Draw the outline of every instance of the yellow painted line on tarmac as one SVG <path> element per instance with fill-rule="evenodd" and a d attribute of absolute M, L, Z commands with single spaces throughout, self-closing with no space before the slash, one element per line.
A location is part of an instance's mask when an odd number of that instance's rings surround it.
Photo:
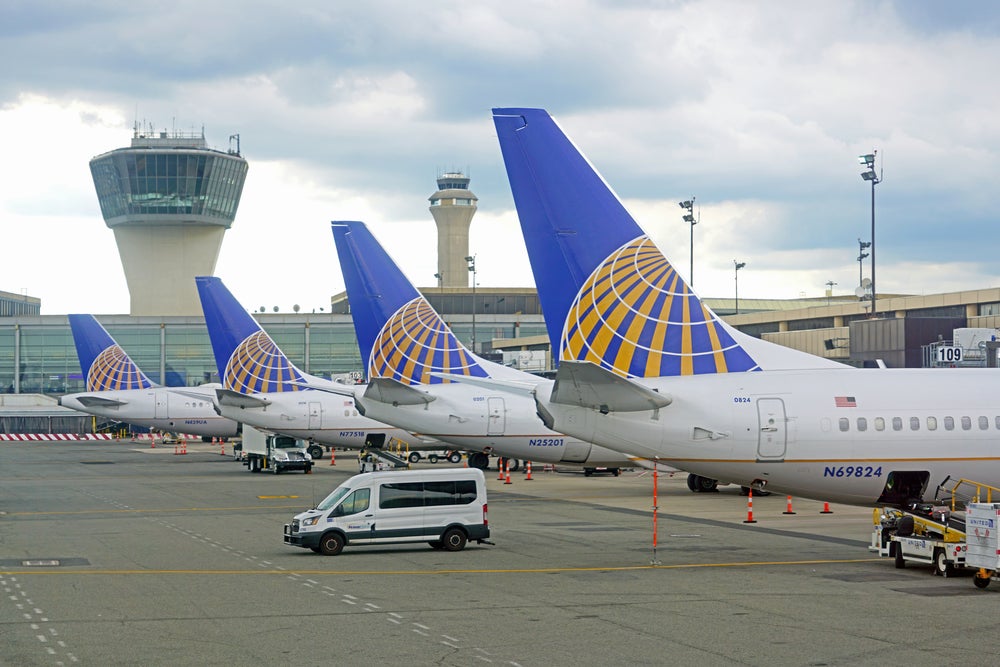
<path fill-rule="evenodd" d="M 257 498 L 260 499 L 297 499 L 300 497 L 297 495 L 258 495 Z"/>
<path fill-rule="evenodd" d="M 305 570 L 299 569 L 263 570 L 86 570 L 28 569 L 0 571 L 0 575 L 168 575 L 288 575 L 292 574 L 314 576 L 331 575 L 335 576 L 438 575 L 471 574 L 538 574 L 681 569 L 757 567 L 764 566 L 790 566 L 844 564 L 876 562 L 884 559 L 874 558 L 846 559 L 712 563 L 688 563 L 664 565 L 605 566 L 583 567 L 461 569 L 425 570 Z"/>
<path fill-rule="evenodd" d="M 146 513 L 227 511 L 240 511 L 262 509 L 301 509 L 301 505 L 284 506 L 280 505 L 269 505 L 265 506 L 221 507 L 208 507 L 148 509 L 101 509 L 66 511 L 12 512 L 6 514 L 7 517 L 22 516 L 51 516 L 93 514 L 116 514 L 123 513 L 127 514 Z"/>

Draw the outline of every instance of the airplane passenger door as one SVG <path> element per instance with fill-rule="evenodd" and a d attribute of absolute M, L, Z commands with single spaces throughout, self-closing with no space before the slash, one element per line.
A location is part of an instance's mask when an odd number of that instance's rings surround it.
<path fill-rule="evenodd" d="M 787 423 L 784 403 L 782 399 L 774 398 L 758 398 L 757 403 L 759 426 L 757 456 L 757 461 L 783 461 L 786 453 L 787 437 Z"/>
<path fill-rule="evenodd" d="M 503 397 L 487 397 L 488 415 L 487 435 L 503 435 L 505 430 L 505 402 Z"/>
<path fill-rule="evenodd" d="M 321 428 L 321 420 L 322 410 L 320 402 L 308 402 L 308 428 L 311 430 L 317 430 Z"/>
<path fill-rule="evenodd" d="M 169 417 L 168 400 L 169 392 L 165 391 L 153 391 L 154 409 L 154 417 L 157 419 L 165 419 Z"/>

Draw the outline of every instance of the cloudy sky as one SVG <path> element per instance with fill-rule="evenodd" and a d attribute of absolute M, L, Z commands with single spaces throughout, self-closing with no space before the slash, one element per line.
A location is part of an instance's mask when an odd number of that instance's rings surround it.
<path fill-rule="evenodd" d="M 1000 230 L 995 195 L 1000 178 L 1000 87 L 994 82 L 1000 57 L 1000 7 L 991 1 L 941 3 L 928 0 L 809 2 L 555 0 L 457 3 L 224 0 L 159 3 L 113 0 L 8 0 L 0 5 L 0 148 L 0 222 L 3 232 L 0 290 L 40 297 L 43 313 L 127 313 L 130 301 L 112 233 L 101 219 L 88 164 L 93 156 L 129 144 L 134 124 L 205 133 L 210 145 L 224 150 L 237 132 L 250 169 L 237 219 L 226 235 L 216 273 L 248 307 L 320 309 L 343 285 L 328 222 L 337 219 L 364 219 L 417 285 L 435 285 L 435 229 L 427 201 L 442 170 L 465 170 L 480 204 L 470 233 L 482 287 L 533 285 L 490 114 L 497 105 L 546 107 L 618 192 L 639 222 L 686 277 L 689 271 L 689 229 L 676 202 L 695 196 L 701 221 L 694 229 L 694 287 L 704 297 L 729 297 L 733 291 L 733 259 L 747 262 L 740 274 L 740 297 L 821 296 L 831 280 L 837 294 L 852 294 L 858 283 L 858 239 L 870 237 L 870 191 L 856 157 L 877 147 L 885 180 L 876 189 L 879 292 L 931 293 L 1000 285 Z"/>

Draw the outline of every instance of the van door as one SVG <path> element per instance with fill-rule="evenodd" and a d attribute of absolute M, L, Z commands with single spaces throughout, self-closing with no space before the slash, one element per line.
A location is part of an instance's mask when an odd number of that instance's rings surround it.
<path fill-rule="evenodd" d="M 375 517 L 375 513 L 371 501 L 371 488 L 358 488 L 351 492 L 333 511 L 335 518 L 334 524 L 347 535 L 348 543 L 359 544 L 372 543 Z"/>
<path fill-rule="evenodd" d="M 503 435 L 505 431 L 505 402 L 503 397 L 490 397 L 487 399 L 488 411 L 488 418 L 487 435 Z"/>
<path fill-rule="evenodd" d="M 317 430 L 321 428 L 321 417 L 322 413 L 321 402 L 309 402 L 308 407 L 308 428 L 311 430 Z"/>
<path fill-rule="evenodd" d="M 757 454 L 757 461 L 779 462 L 783 461 L 786 454 L 787 438 L 787 424 L 785 408 L 783 400 L 778 398 L 758 398 L 757 404 L 759 424 Z"/>

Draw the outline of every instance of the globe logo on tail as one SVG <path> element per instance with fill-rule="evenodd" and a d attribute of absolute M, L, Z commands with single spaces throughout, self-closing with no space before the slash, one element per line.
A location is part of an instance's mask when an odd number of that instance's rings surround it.
<path fill-rule="evenodd" d="M 292 382 L 300 382 L 304 379 L 301 374 L 284 355 L 266 333 L 259 330 L 245 339 L 233 352 L 225 369 L 224 386 L 228 389 L 246 394 L 298 391 L 304 389 Z"/>
<path fill-rule="evenodd" d="M 151 387 L 152 383 L 132 361 L 120 346 L 112 345 L 105 349 L 96 357 L 87 374 L 87 391 L 129 390 L 136 389 L 145 389 Z"/>
<path fill-rule="evenodd" d="M 560 345 L 560 359 L 591 361 L 623 377 L 654 377 L 750 371 L 758 367 L 755 361 L 735 342 L 727 329 L 712 311 L 704 306 L 648 237 L 641 236 L 619 248 L 595 270 L 581 288 L 568 313 Z"/>
<path fill-rule="evenodd" d="M 369 362 L 369 377 L 391 378 L 407 384 L 435 384 L 445 382 L 442 378 L 431 376 L 435 372 L 482 377 L 488 376 L 468 350 L 460 344 L 454 335 L 424 298 L 419 297 L 402 306 L 384 325 L 375 340 Z"/>

